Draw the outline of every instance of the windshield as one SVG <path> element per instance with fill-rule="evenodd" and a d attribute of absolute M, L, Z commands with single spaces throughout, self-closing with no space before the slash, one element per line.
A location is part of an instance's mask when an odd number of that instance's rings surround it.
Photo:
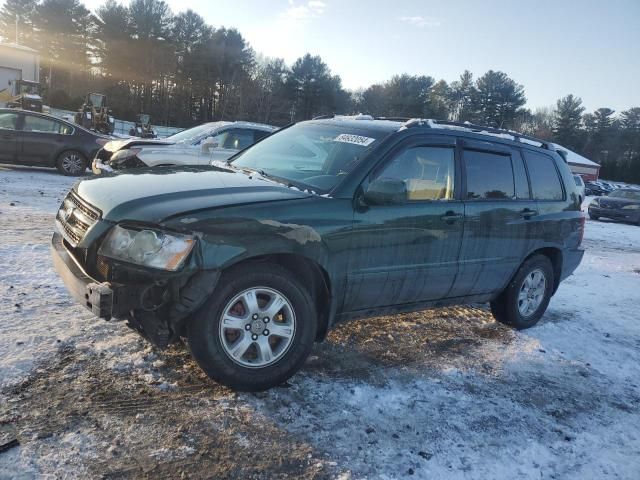
<path fill-rule="evenodd" d="M 631 200 L 640 201 L 640 191 L 624 190 L 616 190 L 608 194 L 609 197 L 622 198 Z"/>
<path fill-rule="evenodd" d="M 209 136 L 213 136 L 215 130 L 224 124 L 221 122 L 217 122 L 213 123 L 209 123 L 201 125 L 185 130 L 166 138 L 169 140 L 178 143 L 196 143 Z"/>
<path fill-rule="evenodd" d="M 232 166 L 239 168 L 248 168 L 259 172 L 267 176 L 271 176 L 320 191 L 329 191 L 339 183 L 379 142 L 386 132 L 366 130 L 345 125 L 304 123 L 296 125 L 274 134 L 241 153 L 232 160 Z"/>
<path fill-rule="evenodd" d="M 89 97 L 90 103 L 96 108 L 100 109 L 103 105 L 104 96 L 99 94 L 90 94 Z"/>
<path fill-rule="evenodd" d="M 33 83 L 22 82 L 19 84 L 20 88 L 20 89 L 19 93 L 22 94 L 39 95 L 39 84 Z"/>

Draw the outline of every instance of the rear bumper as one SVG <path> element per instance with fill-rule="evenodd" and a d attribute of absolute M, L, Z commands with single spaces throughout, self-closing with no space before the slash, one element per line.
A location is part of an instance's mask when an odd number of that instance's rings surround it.
<path fill-rule="evenodd" d="M 584 249 L 578 248 L 577 249 L 565 250 L 563 253 L 562 269 L 561 274 L 560 281 L 562 281 L 568 277 L 574 272 L 581 262 L 584 255 Z"/>
<path fill-rule="evenodd" d="M 52 238 L 51 249 L 53 264 L 71 296 L 80 304 L 92 312 L 96 316 L 108 320 L 115 317 L 125 317 L 135 305 L 136 292 L 130 289 L 125 289 L 121 286 L 114 286 L 107 282 L 99 282 L 88 275 L 65 246 L 61 234 L 55 233 Z"/>

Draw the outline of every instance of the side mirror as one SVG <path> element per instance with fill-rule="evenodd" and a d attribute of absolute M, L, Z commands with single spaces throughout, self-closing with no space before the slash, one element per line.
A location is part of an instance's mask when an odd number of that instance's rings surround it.
<path fill-rule="evenodd" d="M 219 144 L 214 139 L 214 137 L 208 137 L 202 141 L 201 145 L 202 153 L 206 154 L 210 153 L 210 150 L 217 148 L 218 148 Z"/>
<path fill-rule="evenodd" d="M 407 199 L 407 187 L 405 182 L 401 180 L 391 179 L 376 179 L 369 184 L 367 189 L 364 193 L 364 202 L 368 205 L 397 205 L 406 203 Z"/>

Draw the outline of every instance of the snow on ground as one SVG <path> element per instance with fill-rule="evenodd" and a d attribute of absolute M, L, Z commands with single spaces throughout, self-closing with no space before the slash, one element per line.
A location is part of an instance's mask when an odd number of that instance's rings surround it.
<path fill-rule="evenodd" d="M 182 347 L 157 352 L 123 324 L 98 321 L 72 302 L 51 267 L 48 249 L 55 211 L 73 181 L 46 170 L 0 167 L 0 382 L 0 478 L 162 478 L 166 477 L 221 478 L 505 478 L 634 479 L 640 477 L 640 330 L 637 307 L 640 296 L 640 226 L 587 221 L 585 239 L 587 253 L 576 274 L 563 283 L 538 327 L 518 333 L 494 322 L 485 306 L 457 307 L 352 322 L 338 327 L 323 344 L 317 345 L 305 368 L 284 387 L 258 394 L 237 394 L 206 379 Z M 15 439 L 20 444 L 3 452 L 1 446 Z"/>

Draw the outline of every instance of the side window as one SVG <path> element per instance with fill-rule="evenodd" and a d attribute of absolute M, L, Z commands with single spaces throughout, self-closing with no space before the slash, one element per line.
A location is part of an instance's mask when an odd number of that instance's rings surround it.
<path fill-rule="evenodd" d="M 59 126 L 58 133 L 65 135 L 72 135 L 74 132 L 74 128 L 71 126 L 66 124 L 60 123 L 58 123 Z"/>
<path fill-rule="evenodd" d="M 35 132 L 54 133 L 69 135 L 73 133 L 73 128 L 69 126 L 47 118 L 29 115 L 25 115 L 23 127 L 23 131 Z"/>
<path fill-rule="evenodd" d="M 273 132 L 258 130 L 253 130 L 255 142 L 256 142 L 267 136 L 271 134 Z"/>
<path fill-rule="evenodd" d="M 0 113 L 0 129 L 11 130 L 15 130 L 16 128 L 18 115 L 15 113 Z"/>
<path fill-rule="evenodd" d="M 411 201 L 434 200 L 446 200 L 453 199 L 454 193 L 454 148 L 421 146 L 407 149 L 398 155 L 385 166 L 377 178 L 386 179 L 401 180 L 405 182 L 407 193 L 407 199 Z"/>
<path fill-rule="evenodd" d="M 250 146 L 254 143 L 254 136 L 252 130 L 244 130 L 237 129 L 228 131 L 224 143 L 222 147 L 228 149 L 241 150 Z"/>
<path fill-rule="evenodd" d="M 550 156 L 533 152 L 525 151 L 524 156 L 531 183 L 532 191 L 534 198 L 538 200 L 564 200 L 563 191 L 554 161 Z"/>
<path fill-rule="evenodd" d="M 515 197 L 514 174 L 511 161 L 511 156 L 506 154 L 492 153 L 470 150 L 464 150 L 464 158 L 466 170 L 467 190 L 467 199 L 512 199 Z"/>
<path fill-rule="evenodd" d="M 218 145 L 221 148 L 223 144 L 226 137 L 226 132 L 224 132 L 217 135 L 208 135 L 196 142 L 195 145 L 201 145 L 205 140 L 210 139 L 212 139 L 207 143 L 214 143 Z"/>

